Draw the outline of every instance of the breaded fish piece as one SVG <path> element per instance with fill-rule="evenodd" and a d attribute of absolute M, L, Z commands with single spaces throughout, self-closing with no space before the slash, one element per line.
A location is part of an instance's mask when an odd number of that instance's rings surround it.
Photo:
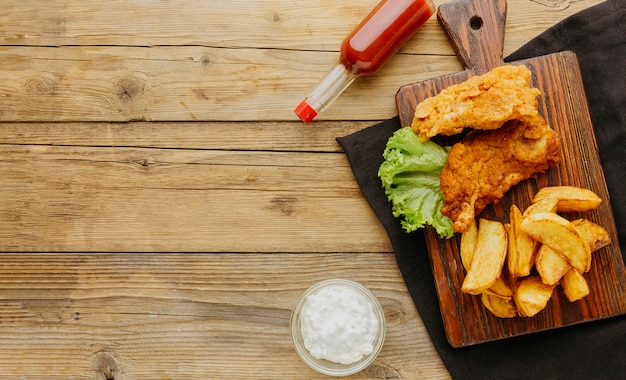
<path fill-rule="evenodd" d="M 514 66 L 506 65 L 497 67 L 484 75 L 472 77 L 462 83 L 447 87 L 437 95 L 426 99 L 417 105 L 411 127 L 419 136 L 422 141 L 426 141 L 437 135 L 456 135 L 468 127 L 483 130 L 491 130 L 499 128 L 507 121 L 515 119 L 526 120 L 538 116 L 537 108 L 538 104 L 537 97 L 541 93 L 538 89 L 530 86 L 531 72 L 525 65 Z"/>
<path fill-rule="evenodd" d="M 500 128 L 492 131 L 470 131 L 461 142 L 454 144 L 440 176 L 440 185 L 445 198 L 440 212 L 453 220 L 453 231 L 464 232 L 468 230 L 472 221 L 488 204 L 500 200 L 511 187 L 528 178 L 557 164 L 561 158 L 560 138 L 547 124 L 543 118 L 539 115 L 532 120 L 525 121 L 515 120 L 510 121 Z"/>

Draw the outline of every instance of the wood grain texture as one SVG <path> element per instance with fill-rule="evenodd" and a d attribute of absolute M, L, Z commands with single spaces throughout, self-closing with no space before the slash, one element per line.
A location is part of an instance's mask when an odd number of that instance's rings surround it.
<path fill-rule="evenodd" d="M 562 52 L 511 63 L 528 66 L 533 74 L 532 84 L 540 90 L 539 109 L 550 125 L 560 136 L 565 159 L 558 166 L 512 188 L 499 203 L 484 210 L 480 217 L 507 222 L 510 205 L 515 204 L 523 210 L 529 205 L 533 195 L 540 188 L 552 185 L 568 185 L 584 187 L 596 192 L 604 201 L 598 209 L 588 213 L 571 215 L 571 218 L 584 217 L 606 228 L 613 243 L 593 256 L 591 271 L 585 275 L 592 293 L 580 302 L 570 303 L 558 287 L 546 309 L 533 318 L 501 319 L 488 312 L 477 297 L 462 293 L 460 289 L 464 276 L 459 251 L 460 236 L 447 240 L 441 240 L 432 228 L 426 230 L 427 241 L 447 337 L 451 345 L 459 347 L 596 320 L 626 313 L 626 275 L 615 224 L 589 112 L 577 58 L 573 52 Z M 484 73 L 499 64 L 498 54 L 484 55 L 479 53 L 487 50 L 494 41 L 501 39 L 493 33 L 501 29 L 495 24 L 485 22 L 486 30 L 472 30 L 470 19 L 480 16 L 484 21 L 490 14 L 500 18 L 504 2 L 474 0 L 471 11 L 457 7 L 458 2 L 448 3 L 437 15 L 443 18 L 442 22 L 453 34 L 450 38 L 466 67 L 465 71 L 405 86 L 398 91 L 397 100 L 402 125 L 410 127 L 416 104 L 453 84 L 462 82 L 471 76 Z"/>
<path fill-rule="evenodd" d="M 22 373 L 33 379 L 53 378 L 95 379 L 94 374 L 109 366 L 116 379 L 171 378 L 175 379 L 240 378 L 252 379 L 275 378 L 323 378 L 300 361 L 292 347 L 289 328 L 290 313 L 300 294 L 315 282 L 334 277 L 346 277 L 361 282 L 373 291 L 383 306 L 388 326 L 386 344 L 373 365 L 355 378 L 410 378 L 417 373 L 422 378 L 438 379 L 443 368 L 438 356 L 420 336 L 427 334 L 390 254 L 328 254 L 321 261 L 318 254 L 282 254 L 279 261 L 269 261 L 266 254 L 194 254 L 188 255 L 146 254 L 110 254 L 66 255 L 27 254 L 4 257 L 0 263 L 0 285 L 2 289 L 0 306 L 0 377 L 13 378 L 13 374 Z"/>
<path fill-rule="evenodd" d="M 0 73 L 0 97 L 4 105 L 0 110 L 0 121 L 36 121 L 243 121 L 274 120 L 293 121 L 297 119 L 293 109 L 338 57 L 338 53 L 265 49 L 194 47 L 63 47 L 10 47 L 0 48 L 0 59 L 3 63 L 3 69 Z M 365 78 L 352 86 L 324 116 L 321 120 L 377 120 L 392 117 L 396 113 L 392 94 L 402 85 L 413 81 L 443 74 L 459 68 L 456 58 L 449 56 L 402 55 L 397 57 L 375 77 Z M 370 106 L 364 110 L 364 102 Z"/>
<path fill-rule="evenodd" d="M 387 236 L 359 191 L 336 139 L 397 114 L 393 96 L 401 85 L 462 70 L 441 27 L 433 17 L 376 76 L 358 81 L 312 125 L 304 126 L 291 110 L 337 59 L 341 40 L 378 1 L 323 0 L 145 1 L 49 0 L 45 2 L 5 0 L 0 15 L 0 313 L 0 379 L 213 379 L 322 378 L 299 361 L 288 336 L 289 311 L 299 294 L 316 281 L 331 277 L 348 277 L 362 282 L 373 290 L 385 307 L 388 327 L 385 348 L 373 367 L 351 378 L 443 379 L 450 378 L 419 318 L 397 268 Z M 602 0 L 560 1 L 555 9 L 531 0 L 511 0 L 503 50 L 507 55 L 556 22 Z"/>
<path fill-rule="evenodd" d="M 294 153 L 282 152 L 125 148 L 62 147 L 5 145 L 0 148 L 0 175 L 7 182 L 0 190 L 4 202 L 0 205 L 0 245 L 4 250 L 99 251 L 222 251 L 255 252 L 315 251 L 320 252 L 351 251 L 390 251 L 382 226 L 369 222 L 374 216 L 353 178 L 343 154 Z M 37 160 L 33 167 L 18 164 Z M 33 235 L 42 237 L 34 240 Z"/>
<path fill-rule="evenodd" d="M 201 46 L 221 48 L 253 48 L 287 50 L 328 51 L 337 52 L 343 39 L 376 4 L 378 0 L 364 0 L 356 2 L 348 0 L 328 0 L 306 1 L 269 0 L 261 1 L 238 0 L 224 3 L 190 0 L 182 6 L 175 0 L 153 1 L 133 1 L 115 0 L 105 3 L 95 0 L 48 0 L 44 9 L 29 1 L 4 1 L 4 11 L 0 16 L 0 45 L 25 46 L 147 46 Z M 603 0 L 553 0 L 549 1 L 511 0 L 507 33 L 504 51 L 510 53 L 548 27 L 568 16 L 595 4 L 599 4 Z M 402 49 L 403 54 L 449 55 L 454 54 L 434 17 Z M 447 1 L 433 1 L 437 7 Z"/>
<path fill-rule="evenodd" d="M 318 2 L 299 4 L 283 1 L 258 2 L 242 1 L 218 5 L 201 1 L 188 2 L 185 7 L 175 6 L 173 1 L 151 2 L 110 2 L 105 6 L 100 2 L 83 0 L 70 2 L 50 1 L 44 12 L 30 2 L 9 2 L 0 22 L 0 60 L 4 68 L 0 72 L 0 121 L 154 121 L 297 120 L 292 109 L 337 60 L 340 42 L 353 26 L 345 20 L 367 14 L 375 2 Z M 330 109 L 319 116 L 317 120 L 380 120 L 394 116 L 396 111 L 392 95 L 404 84 L 459 71 L 460 67 L 436 20 L 432 18 L 382 70 L 377 76 L 357 81 Z M 536 2 L 519 0 L 513 4 L 505 54 L 510 53 L 556 21 L 598 1 L 575 2 L 559 12 L 550 11 Z"/>
<path fill-rule="evenodd" d="M 5 251 L 189 251 L 236 252 L 369 251 L 390 252 L 391 248 L 382 225 L 370 222 L 373 214 L 360 192 L 335 137 L 350 134 L 370 123 L 321 123 L 319 128 L 304 128 L 301 123 L 258 123 L 74 123 L 0 124 L 0 177 L 4 180 L 0 192 L 0 250 Z M 346 234 L 360 236 L 355 239 L 345 239 Z"/>
<path fill-rule="evenodd" d="M 0 145 L 37 145 L 94 147 L 104 150 L 116 147 L 128 147 L 161 149 L 214 150 L 245 151 L 338 153 L 343 152 L 335 137 L 348 135 L 370 126 L 372 121 L 348 121 L 318 122 L 315 128 L 306 128 L 300 121 L 294 122 L 261 121 L 257 122 L 159 122 L 107 123 L 101 122 L 49 123 L 0 123 Z"/>
<path fill-rule="evenodd" d="M 490 7 L 482 7 L 477 3 L 462 1 L 453 1 L 439 7 L 437 13 L 437 18 L 451 41 L 452 46 L 463 67 L 470 70 L 477 75 L 484 74 L 492 68 L 503 64 L 503 47 L 507 4 L 505 0 L 493 0 Z M 465 24 L 469 23 L 469 27 Z"/>

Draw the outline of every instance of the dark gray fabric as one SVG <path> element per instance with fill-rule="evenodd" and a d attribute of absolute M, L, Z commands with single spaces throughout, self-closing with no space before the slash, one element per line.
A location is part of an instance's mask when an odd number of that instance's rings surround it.
<path fill-rule="evenodd" d="M 446 339 L 424 238 L 421 232 L 406 234 L 394 217 L 377 175 L 378 168 L 383 161 L 382 154 L 387 140 L 400 126 L 397 117 L 338 139 L 345 152 L 363 193 L 388 233 L 393 246 L 397 261 L 409 290 L 434 344 L 451 375 L 456 379 L 614 379 L 623 378 L 626 367 L 626 320 L 624 316 L 457 349 L 451 348 Z M 626 64 L 626 0 L 611 0 L 576 14 L 551 28 L 511 55 L 507 60 L 517 60 L 567 50 L 575 51 L 578 56 L 611 199 L 611 204 L 616 220 L 622 253 L 626 254 L 626 197 L 624 184 L 626 180 L 626 86 L 624 75 Z"/>

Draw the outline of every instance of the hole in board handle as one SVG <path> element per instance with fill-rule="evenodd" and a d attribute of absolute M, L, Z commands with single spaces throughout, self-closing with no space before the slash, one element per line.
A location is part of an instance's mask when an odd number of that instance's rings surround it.
<path fill-rule="evenodd" d="M 475 16 L 470 19 L 470 25 L 471 29 L 476 30 L 480 29 L 482 27 L 483 23 L 483 22 L 482 18 L 478 16 Z"/>

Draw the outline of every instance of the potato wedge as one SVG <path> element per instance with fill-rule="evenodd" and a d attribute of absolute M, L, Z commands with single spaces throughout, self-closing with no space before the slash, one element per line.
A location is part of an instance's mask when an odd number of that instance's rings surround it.
<path fill-rule="evenodd" d="M 508 273 L 513 277 L 521 277 L 529 275 L 534 264 L 537 245 L 536 240 L 521 230 L 520 225 L 523 218 L 522 213 L 516 205 L 512 205 L 510 209 L 509 218 L 510 222 L 509 233 L 509 241 L 507 259 L 507 265 Z"/>
<path fill-rule="evenodd" d="M 502 318 L 511 318 L 517 316 L 517 310 L 514 301 L 511 299 L 504 299 L 497 296 L 491 295 L 486 293 L 482 293 L 481 298 L 482 302 L 487 309 L 493 314 L 497 317 Z"/>
<path fill-rule="evenodd" d="M 507 234 L 503 224 L 497 221 L 493 221 L 484 219 L 480 219 L 478 227 L 478 234 L 475 248 L 470 268 L 463 282 L 461 290 L 466 293 L 473 294 L 479 294 L 494 284 L 501 273 L 507 252 Z"/>
<path fill-rule="evenodd" d="M 522 316 L 531 317 L 535 315 L 545 308 L 551 297 L 553 292 L 554 286 L 544 284 L 538 276 L 529 276 L 520 280 L 515 293 L 514 298 L 518 313 Z"/>
<path fill-rule="evenodd" d="M 538 200 L 536 203 L 532 204 L 525 209 L 523 213 L 523 218 L 534 213 L 543 212 L 550 212 L 555 213 L 557 212 L 558 200 L 557 198 L 546 198 Z"/>
<path fill-rule="evenodd" d="M 494 296 L 505 299 L 512 299 L 513 295 L 513 291 L 506 280 L 501 274 L 493 285 L 487 289 L 483 291 L 483 294 L 487 294 L 491 296 Z"/>
<path fill-rule="evenodd" d="M 571 268 L 563 277 L 561 281 L 561 285 L 564 293 L 569 301 L 572 302 L 579 300 L 587 296 L 590 292 L 588 284 L 586 280 L 582 274 L 577 270 L 575 268 Z"/>
<path fill-rule="evenodd" d="M 572 266 L 582 272 L 586 272 L 590 269 L 591 261 L 591 252 L 588 245 L 571 222 L 564 218 L 554 213 L 536 213 L 524 218 L 520 226 L 522 230 L 543 244 L 548 246 L 564 257 Z"/>
<path fill-rule="evenodd" d="M 588 211 L 597 208 L 601 203 L 601 198 L 591 190 L 579 187 L 571 186 L 552 186 L 540 189 L 535 195 L 533 199 L 533 203 L 537 202 L 543 199 L 550 198 L 554 198 L 558 199 L 557 212 L 565 212 Z"/>
<path fill-rule="evenodd" d="M 611 243 L 611 240 L 607 230 L 601 226 L 590 221 L 586 219 L 579 219 L 572 221 L 572 223 L 580 234 L 590 247 L 591 252 L 594 252 L 599 249 Z"/>
<path fill-rule="evenodd" d="M 472 265 L 471 264 L 476 244 L 478 234 L 478 230 L 475 218 L 470 225 L 469 230 L 465 232 L 461 235 L 460 244 L 460 250 L 461 262 L 467 272 Z"/>
<path fill-rule="evenodd" d="M 546 245 L 542 245 L 538 251 L 535 263 L 535 267 L 544 284 L 549 285 L 556 285 L 561 279 L 572 267 L 565 258 Z"/>
<path fill-rule="evenodd" d="M 539 249 L 535 263 L 537 271 L 545 284 L 552 285 L 558 283 L 565 274 L 571 269 L 571 265 L 567 261 L 567 260 L 550 248 L 544 245 Z M 610 238 L 607 231 L 602 227 L 586 219 L 579 219 L 571 222 L 589 246 L 591 253 L 610 243 Z"/>

